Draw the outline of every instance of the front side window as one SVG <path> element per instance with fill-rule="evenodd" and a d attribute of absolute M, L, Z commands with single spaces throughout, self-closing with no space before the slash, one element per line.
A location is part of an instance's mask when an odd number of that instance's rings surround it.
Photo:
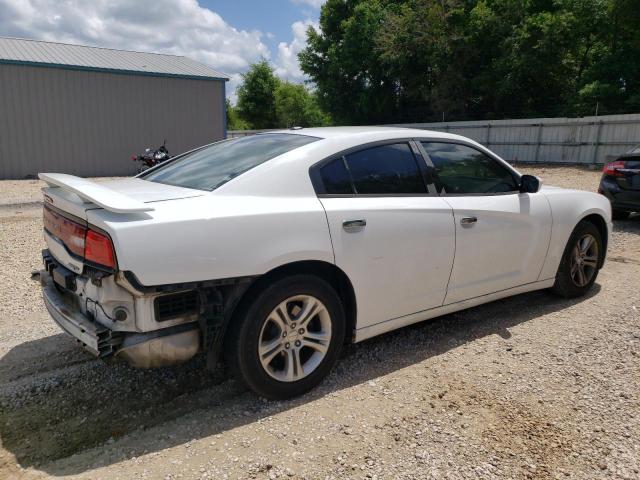
<path fill-rule="evenodd" d="M 144 180 L 190 188 L 211 191 L 248 170 L 275 157 L 317 140 L 319 138 L 304 135 L 275 133 L 248 136 L 220 142 L 187 154 L 176 160 L 140 176 Z"/>
<path fill-rule="evenodd" d="M 512 172 L 495 160 L 478 150 L 464 145 L 450 143 L 420 142 L 433 162 L 439 183 L 438 188 L 440 192 L 452 194 L 486 194 L 518 191 L 517 183 Z"/>

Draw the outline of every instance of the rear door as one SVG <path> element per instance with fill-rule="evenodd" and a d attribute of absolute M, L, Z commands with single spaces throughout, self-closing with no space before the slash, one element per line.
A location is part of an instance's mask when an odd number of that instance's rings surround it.
<path fill-rule="evenodd" d="M 549 203 L 542 193 L 520 193 L 518 177 L 501 162 L 472 146 L 455 143 L 422 141 L 421 145 L 435 169 L 436 186 L 441 196 L 453 209 L 456 232 L 456 244 L 455 259 L 446 297 L 445 304 L 453 303 L 534 282 L 538 279 L 545 259 L 550 238 L 552 221 Z"/>
<path fill-rule="evenodd" d="M 314 185 L 326 212 L 335 254 L 335 262 L 351 279 L 356 294 L 358 314 L 357 329 L 442 305 L 453 261 L 455 229 L 451 207 L 435 193 L 434 187 L 429 191 L 425 163 L 416 144 L 408 140 L 376 145 L 346 153 L 321 163 L 311 170 Z"/>

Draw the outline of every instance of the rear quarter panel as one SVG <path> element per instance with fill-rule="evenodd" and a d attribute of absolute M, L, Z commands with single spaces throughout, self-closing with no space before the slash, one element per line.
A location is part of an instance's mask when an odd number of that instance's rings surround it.
<path fill-rule="evenodd" d="M 87 213 L 89 223 L 105 229 L 113 238 L 119 269 L 132 271 L 141 283 L 147 286 L 256 275 L 260 275 L 283 264 L 303 260 L 318 260 L 333 263 L 334 259 L 330 236 L 324 211 L 317 197 L 296 197 L 218 196 L 210 194 L 202 197 L 153 203 L 155 211 L 128 215 L 116 214 L 103 210 L 92 210 Z"/>
<path fill-rule="evenodd" d="M 602 195 L 586 191 L 565 189 L 553 187 L 543 187 L 543 192 L 549 201 L 553 218 L 552 232 L 547 256 L 539 278 L 541 280 L 554 278 L 569 238 L 576 225 L 584 218 L 592 214 L 597 214 L 604 218 L 607 225 L 607 233 L 609 237 L 612 228 L 611 217 L 611 208 L 609 200 Z"/>

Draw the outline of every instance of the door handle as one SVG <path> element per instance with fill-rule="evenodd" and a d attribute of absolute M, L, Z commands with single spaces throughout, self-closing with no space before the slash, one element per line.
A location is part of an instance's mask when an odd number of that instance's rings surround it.
<path fill-rule="evenodd" d="M 362 219 L 357 219 L 355 220 L 347 220 L 343 221 L 343 228 L 344 230 L 349 232 L 358 230 L 365 227 L 366 225 L 366 220 Z"/>
<path fill-rule="evenodd" d="M 460 224 L 464 226 L 469 226 L 474 224 L 477 223 L 477 217 L 464 217 L 460 220 Z"/>

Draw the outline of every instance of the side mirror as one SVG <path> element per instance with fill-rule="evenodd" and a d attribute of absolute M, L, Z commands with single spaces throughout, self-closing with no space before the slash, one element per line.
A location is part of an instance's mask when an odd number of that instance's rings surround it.
<path fill-rule="evenodd" d="M 520 193 L 535 193 L 539 191 L 541 186 L 541 182 L 538 177 L 530 175 L 523 175 L 520 180 L 521 180 L 520 185 Z"/>

